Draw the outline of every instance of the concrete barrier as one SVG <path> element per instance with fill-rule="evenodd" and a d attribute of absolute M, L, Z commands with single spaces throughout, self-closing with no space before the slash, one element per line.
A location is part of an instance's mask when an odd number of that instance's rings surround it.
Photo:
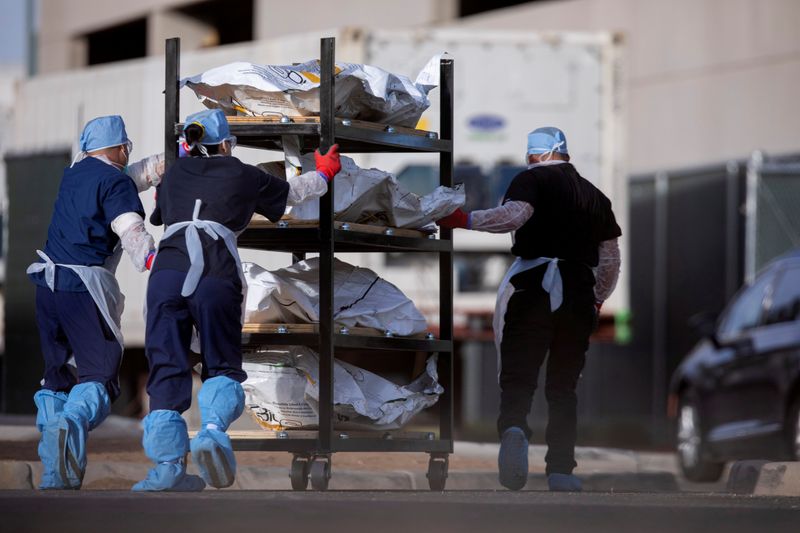
<path fill-rule="evenodd" d="M 746 461 L 736 461 L 731 466 L 726 486 L 727 492 L 734 494 L 753 494 L 763 466 L 770 463 L 764 460 L 748 460 Z"/>
<path fill-rule="evenodd" d="M 762 466 L 759 476 L 753 492 L 755 495 L 772 496 L 789 496 L 800 497 L 800 462 L 780 462 L 776 463 L 768 463 Z"/>
<path fill-rule="evenodd" d="M 38 480 L 35 481 L 30 466 L 27 462 L 19 461 L 0 461 L 0 489 L 11 490 L 18 490 L 33 489 Z"/>

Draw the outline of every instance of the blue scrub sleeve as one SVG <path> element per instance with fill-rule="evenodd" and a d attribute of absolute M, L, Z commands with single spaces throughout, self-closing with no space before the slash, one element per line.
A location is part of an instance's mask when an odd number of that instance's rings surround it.
<path fill-rule="evenodd" d="M 144 218 L 144 209 L 133 181 L 128 177 L 123 175 L 122 178 L 111 180 L 107 183 L 103 192 L 102 201 L 103 208 L 106 219 L 109 224 L 120 215 L 125 213 L 132 212 L 136 213 Z"/>
<path fill-rule="evenodd" d="M 159 197 L 160 199 L 161 184 L 156 187 L 155 205 L 154 209 L 150 217 L 150 223 L 155 226 L 163 225 L 163 221 L 161 207 Z"/>
<path fill-rule="evenodd" d="M 259 174 L 258 178 L 259 182 L 258 196 L 255 209 L 256 213 L 261 214 L 273 222 L 279 221 L 285 212 L 290 187 L 287 181 L 275 177 L 258 170 Z"/>

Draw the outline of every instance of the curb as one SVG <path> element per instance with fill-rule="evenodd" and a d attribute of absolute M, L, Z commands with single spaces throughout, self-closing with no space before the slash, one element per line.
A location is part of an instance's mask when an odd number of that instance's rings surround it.
<path fill-rule="evenodd" d="M 429 486 L 425 472 L 395 470 L 378 472 L 372 471 L 334 470 L 329 486 L 331 490 L 362 490 L 375 491 L 398 490 L 428 490 Z M 597 492 L 678 492 L 678 485 L 674 475 L 667 472 L 622 473 L 594 473 L 581 476 L 586 491 Z M 124 462 L 89 463 L 83 485 L 84 490 L 129 490 L 134 483 L 144 478 L 151 465 L 143 463 Z M 279 467 L 257 467 L 243 466 L 238 469 L 236 480 L 229 490 L 291 490 L 288 469 Z M 41 465 L 37 462 L 11 461 L 0 461 L 0 489 L 34 489 L 41 475 Z M 447 491 L 506 490 L 499 483 L 496 471 L 450 471 L 447 482 Z M 547 491 L 546 475 L 539 473 L 530 475 L 525 490 Z M 190 464 L 188 469 L 189 473 L 197 473 L 195 467 Z"/>

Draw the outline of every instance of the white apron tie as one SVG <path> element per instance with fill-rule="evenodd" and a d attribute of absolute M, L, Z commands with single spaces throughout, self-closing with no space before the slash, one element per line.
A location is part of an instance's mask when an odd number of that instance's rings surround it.
<path fill-rule="evenodd" d="M 195 203 L 192 220 L 171 224 L 162 237 L 161 242 L 174 235 L 181 229 L 186 228 L 185 235 L 185 240 L 190 262 L 190 266 L 182 288 L 181 296 L 187 297 L 193 294 L 202 276 L 204 268 L 204 253 L 198 230 L 203 230 L 208 235 L 215 240 L 222 238 L 229 252 L 235 261 L 238 274 L 244 290 L 246 285 L 240 257 L 238 253 L 236 234 L 231 230 L 219 222 L 207 220 L 202 220 L 198 218 L 202 200 L 197 199 Z"/>
<path fill-rule="evenodd" d="M 107 324 L 113 333 L 120 346 L 124 349 L 124 341 L 121 330 L 121 317 L 124 307 L 124 296 L 121 292 L 117 280 L 112 272 L 102 266 L 94 266 L 59 264 L 54 263 L 43 251 L 37 249 L 37 254 L 43 259 L 45 263 L 33 263 L 26 270 L 27 275 L 44 271 L 45 280 L 49 289 L 55 292 L 55 271 L 56 267 L 66 268 L 75 272 L 82 281 Z"/>
<path fill-rule="evenodd" d="M 551 312 L 555 312 L 561 305 L 563 301 L 563 284 L 558 265 L 559 258 L 548 258 L 542 257 L 535 259 L 524 259 L 517 257 L 510 267 L 499 287 L 493 320 L 493 327 L 497 357 L 498 379 L 501 371 L 501 346 L 507 305 L 515 290 L 510 281 L 515 275 L 548 263 L 547 269 L 542 280 L 542 287 L 549 295 Z"/>

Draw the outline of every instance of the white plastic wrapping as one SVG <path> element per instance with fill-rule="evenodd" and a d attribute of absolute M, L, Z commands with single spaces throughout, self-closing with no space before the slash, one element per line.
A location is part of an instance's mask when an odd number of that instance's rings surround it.
<path fill-rule="evenodd" d="M 190 87 L 207 108 L 220 108 L 228 115 L 267 116 L 273 115 L 312 116 L 319 114 L 320 64 L 316 59 L 297 65 L 263 66 L 245 62 L 230 63 L 182 80 L 180 85 Z M 412 127 L 416 125 L 421 115 L 430 105 L 427 93 L 439 84 L 440 55 L 429 60 L 414 82 L 404 76 L 396 75 L 374 66 L 337 62 L 334 90 L 335 116 Z"/>
<path fill-rule="evenodd" d="M 470 212 L 470 229 L 492 233 L 505 233 L 515 231 L 521 228 L 530 218 L 533 214 L 534 210 L 532 206 L 527 202 L 521 201 L 509 201 L 495 208 L 483 210 L 478 210 Z"/>
<path fill-rule="evenodd" d="M 165 171 L 165 161 L 164 154 L 160 153 L 145 158 L 137 162 L 128 165 L 126 172 L 133 180 L 137 187 L 138 192 L 142 192 L 150 188 L 159 185 Z"/>
<path fill-rule="evenodd" d="M 153 238 L 146 230 L 143 220 L 141 220 L 137 223 L 130 226 L 120 235 L 120 239 L 122 247 L 129 256 L 135 268 L 139 272 L 144 272 L 146 268 L 145 262 L 149 253 L 155 250 L 155 246 Z"/>
<path fill-rule="evenodd" d="M 245 403 L 262 426 L 268 429 L 313 428 L 318 427 L 318 355 L 309 347 L 292 346 L 244 356 L 243 368 L 249 377 L 242 383 L 245 393 Z M 339 360 L 334 360 L 334 410 L 336 414 L 336 427 L 340 429 L 361 429 L 390 430 L 402 428 L 420 411 L 435 404 L 445 389 L 439 384 L 436 364 L 437 358 L 435 354 L 428 359 L 425 372 L 407 386 L 399 386 L 375 374 Z"/>
<path fill-rule="evenodd" d="M 334 320 L 337 325 L 348 327 L 366 327 L 390 332 L 395 335 L 406 336 L 425 332 L 427 328 L 426 320 L 411 301 L 396 287 L 368 269 L 357 267 L 334 259 Z M 245 323 L 310 323 L 319 321 L 319 258 L 314 258 L 294 264 L 290 267 L 270 272 L 253 263 L 243 263 L 244 274 L 247 282 L 247 297 L 245 307 Z"/>
<path fill-rule="evenodd" d="M 389 226 L 401 228 L 422 229 L 465 204 L 465 194 L 462 187 L 451 188 L 440 186 L 430 193 L 422 197 L 405 190 L 392 174 L 378 169 L 362 169 L 349 157 L 341 156 L 342 169 L 334 179 L 334 207 L 335 217 L 337 221 Z M 319 220 L 319 203 L 316 198 L 296 204 L 289 212 L 294 219 L 305 220 Z M 308 154 L 302 157 L 302 169 L 307 170 L 316 169 L 313 154 Z M 262 163 L 259 167 L 274 175 L 280 175 L 278 163 Z"/>
<path fill-rule="evenodd" d="M 318 199 L 323 196 L 328 190 L 328 185 L 326 180 L 315 171 L 310 171 L 299 175 L 295 175 L 287 178 L 290 188 L 287 200 L 287 206 L 293 206 L 305 202 Z"/>
<path fill-rule="evenodd" d="M 594 289 L 596 299 L 601 302 L 605 301 L 613 292 L 617 283 L 620 271 L 621 260 L 618 239 L 615 238 L 601 242 L 598 248 L 598 253 L 599 259 L 598 266 L 595 270 L 595 275 L 596 281 Z"/>

